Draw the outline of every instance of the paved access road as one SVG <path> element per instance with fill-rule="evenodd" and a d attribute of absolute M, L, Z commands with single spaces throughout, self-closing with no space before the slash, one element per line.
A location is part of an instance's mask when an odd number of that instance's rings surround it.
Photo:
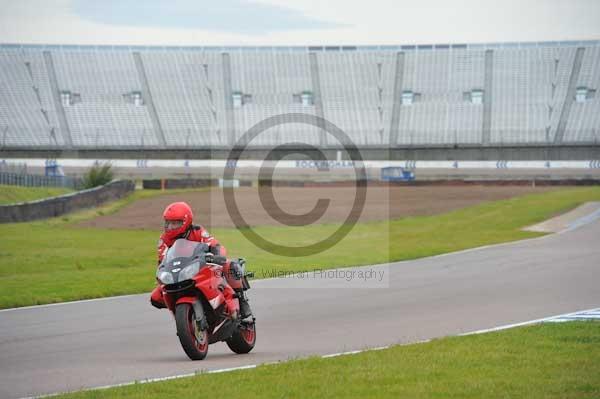
<path fill-rule="evenodd" d="M 150 307 L 147 295 L 120 297 L 104 300 L 0 311 L 0 398 L 12 398 L 127 382 L 134 380 L 188 373 L 195 370 L 224 368 L 317 354 L 324 354 L 397 343 L 404 343 L 528 320 L 600 306 L 600 221 L 566 233 L 471 251 L 389 265 L 389 288 L 369 289 L 322 289 L 278 288 L 293 281 L 280 279 L 257 281 L 250 292 L 251 302 L 257 316 L 258 340 L 255 350 L 250 355 L 235 355 L 222 343 L 211 346 L 207 359 L 200 362 L 189 361 L 180 347 L 170 313 Z M 387 271 L 387 265 L 374 267 L 377 271 Z"/>

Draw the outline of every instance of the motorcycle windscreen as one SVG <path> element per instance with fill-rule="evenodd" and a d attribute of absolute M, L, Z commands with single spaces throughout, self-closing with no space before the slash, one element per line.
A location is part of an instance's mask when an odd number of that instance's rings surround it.
<path fill-rule="evenodd" d="M 190 241 L 185 239 L 178 239 L 169 249 L 166 256 L 164 262 L 167 263 L 177 258 L 189 258 L 195 255 L 198 255 L 203 252 L 206 252 L 208 249 L 206 244 L 194 241 Z"/>

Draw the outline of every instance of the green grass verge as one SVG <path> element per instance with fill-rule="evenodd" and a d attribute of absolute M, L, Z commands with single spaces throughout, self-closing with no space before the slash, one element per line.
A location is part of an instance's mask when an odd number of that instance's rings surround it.
<path fill-rule="evenodd" d="M 136 192 L 133 196 L 103 208 L 68 217 L 30 223 L 0 225 L 0 273 L 3 283 L 0 289 L 0 308 L 4 308 L 134 293 L 148 292 L 153 288 L 158 231 L 138 230 L 116 230 L 73 227 L 73 223 L 97 214 L 110 213 L 139 198 L 161 194 L 156 192 Z M 330 249 L 318 255 L 296 258 L 276 256 L 257 248 L 235 229 L 216 229 L 212 232 L 228 247 L 230 255 L 246 257 L 250 270 L 256 271 L 259 278 L 268 277 L 273 270 L 297 271 L 344 266 L 360 265 L 411 259 L 485 245 L 533 237 L 540 234 L 521 231 L 522 227 L 539 222 L 587 201 L 600 200 L 600 187 L 565 189 L 483 204 L 435 216 L 413 217 L 390 221 L 358 224 L 346 238 Z M 265 237 L 287 245 L 300 245 L 314 242 L 320 237 L 324 237 L 339 226 L 338 225 L 310 225 L 301 228 L 268 226 L 256 228 L 257 232 Z"/>
<path fill-rule="evenodd" d="M 70 189 L 57 187 L 26 187 L 7 185 L 0 185 L 0 205 L 12 204 L 37 200 L 45 198 L 57 196 L 72 192 Z"/>
<path fill-rule="evenodd" d="M 427 343 L 405 346 L 395 346 L 389 349 L 327 359 L 315 357 L 220 374 L 203 374 L 193 377 L 163 382 L 134 385 L 104 390 L 81 392 L 59 396 L 64 399 L 89 398 L 119 398 L 123 399 L 179 397 L 204 398 L 207 392 L 224 397 L 265 398 L 312 398 L 316 397 L 339 398 L 599 398 L 600 395 L 600 322 L 570 322 L 566 323 L 551 323 L 471 336 L 444 338 Z"/>

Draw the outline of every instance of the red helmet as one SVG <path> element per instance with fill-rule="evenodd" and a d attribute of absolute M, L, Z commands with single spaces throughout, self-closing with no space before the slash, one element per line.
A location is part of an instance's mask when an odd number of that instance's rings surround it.
<path fill-rule="evenodd" d="M 193 215 L 191 208 L 186 202 L 174 202 L 167 206 L 163 212 L 164 226 L 164 237 L 170 240 L 174 240 L 188 229 L 192 223 Z"/>

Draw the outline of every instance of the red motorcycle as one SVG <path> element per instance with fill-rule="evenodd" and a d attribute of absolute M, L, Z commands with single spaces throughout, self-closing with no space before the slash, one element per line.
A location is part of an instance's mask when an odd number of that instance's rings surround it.
<path fill-rule="evenodd" d="M 156 276 L 161 288 L 166 306 L 174 315 L 178 337 L 185 352 L 191 360 L 202 360 L 207 356 L 209 344 L 224 340 L 232 351 L 239 354 L 248 353 L 253 349 L 256 339 L 255 317 L 240 320 L 239 300 L 238 295 L 226 281 L 222 267 L 227 261 L 225 257 L 212 255 L 207 244 L 183 239 L 178 239 L 168 251 L 157 271 Z M 240 277 L 245 290 L 249 288 L 247 277 L 251 276 L 250 273 Z"/>

